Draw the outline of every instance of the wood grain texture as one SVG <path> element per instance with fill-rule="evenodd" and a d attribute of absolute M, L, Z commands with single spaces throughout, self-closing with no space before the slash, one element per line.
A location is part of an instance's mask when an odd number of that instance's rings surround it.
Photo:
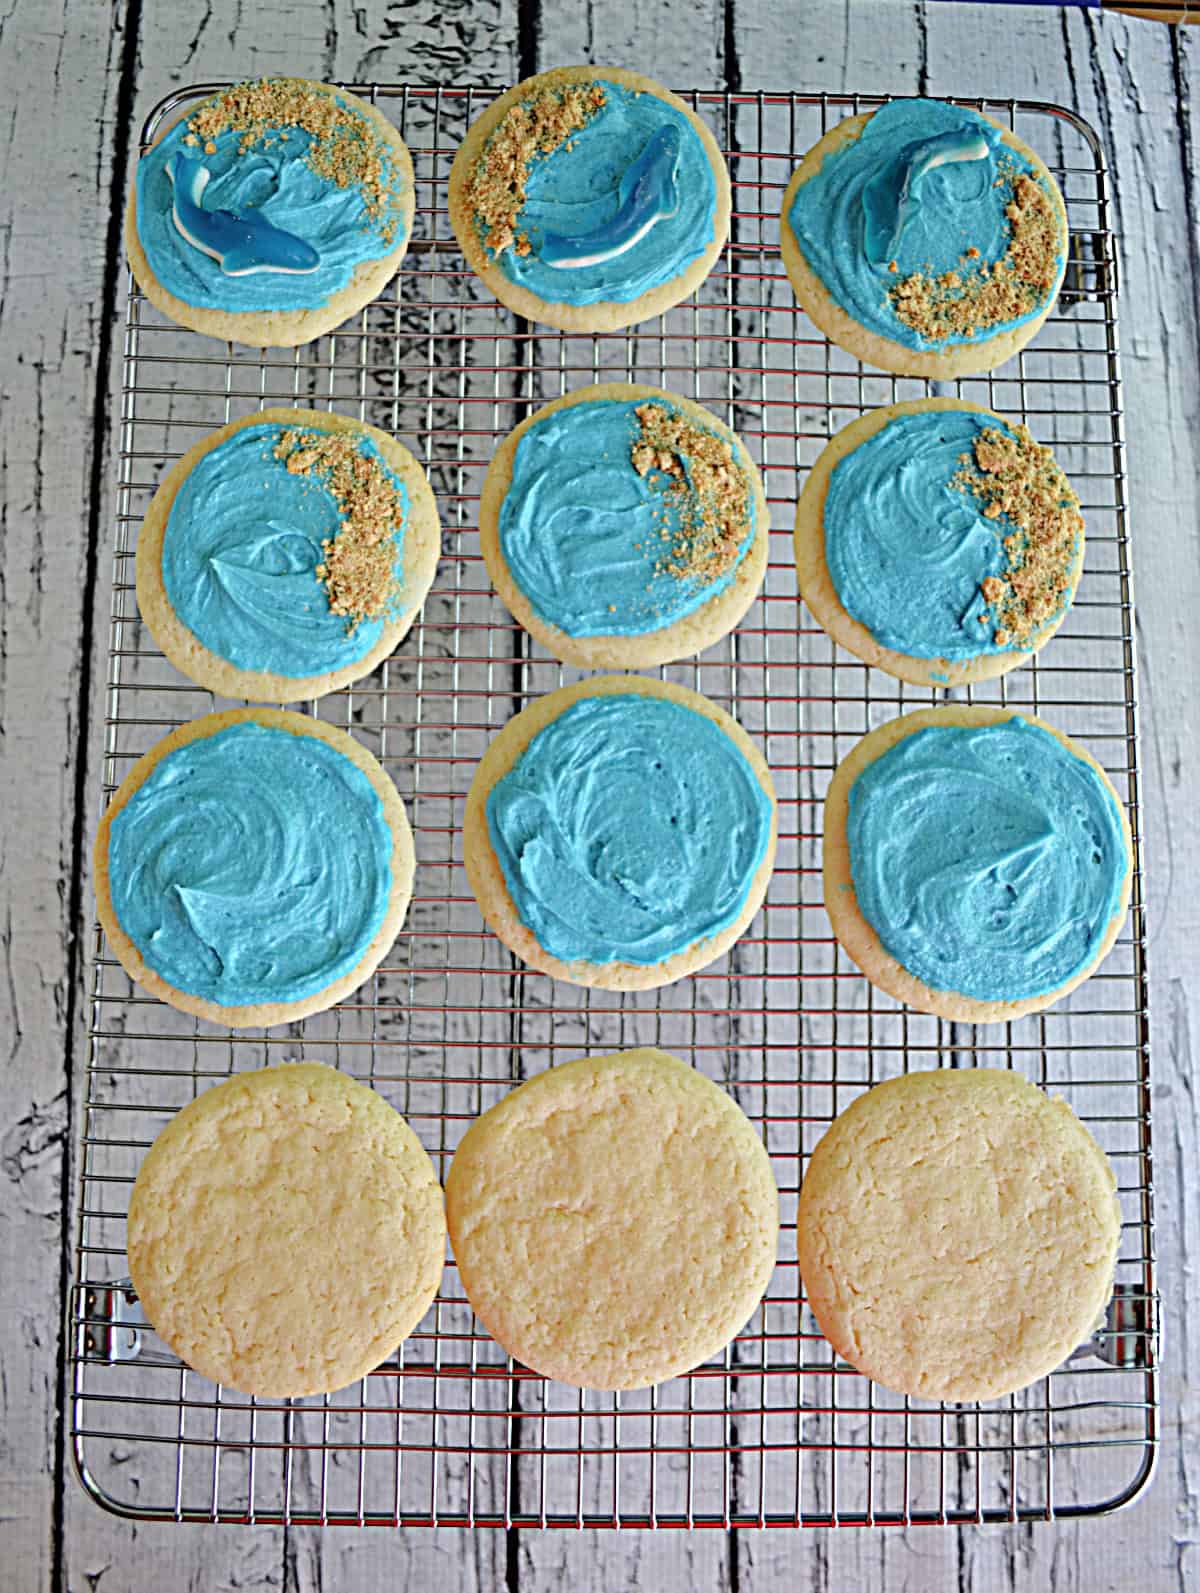
<path fill-rule="evenodd" d="M 785 1588 L 1132 1590 L 1181 1593 L 1200 1577 L 1200 1458 L 1195 1334 L 1188 1322 L 1200 1228 L 1194 1064 L 1200 1015 L 1195 975 L 1200 847 L 1194 796 L 1200 785 L 1199 641 L 1200 202 L 1197 44 L 1186 30 L 1036 9 L 878 0 L 719 0 L 517 6 L 516 0 L 290 1 L 286 8 L 217 0 L 191 5 L 12 0 L 0 22 L 6 183 L 0 197 L 0 306 L 5 402 L 0 409 L 0 707 L 4 728 L 0 1030 L 6 1064 L 0 1078 L 0 1265 L 8 1306 L 0 1357 L 0 1515 L 5 1519 L 6 1583 L 16 1590 L 350 1589 Z M 672 85 L 1020 95 L 1074 104 L 1100 131 L 1110 152 L 1122 246 L 1122 316 L 1147 810 L 1159 1239 L 1166 1321 L 1164 1452 L 1155 1489 L 1129 1512 L 1080 1525 L 917 1532 L 681 1534 L 382 1532 L 136 1527 L 101 1514 L 72 1484 L 56 1419 L 62 1214 L 74 1198 L 67 1162 L 84 1021 L 78 937 L 91 921 L 90 890 L 71 886 L 94 825 L 96 764 L 103 711 L 95 646 L 106 639 L 109 407 L 94 428 L 97 393 L 109 394 L 112 329 L 101 324 L 106 234 L 127 188 L 129 148 L 118 140 L 173 83 L 265 72 L 389 80 L 507 82 L 527 71 L 584 59 L 635 66 Z M 92 487 L 103 489 L 99 514 L 87 513 Z"/>

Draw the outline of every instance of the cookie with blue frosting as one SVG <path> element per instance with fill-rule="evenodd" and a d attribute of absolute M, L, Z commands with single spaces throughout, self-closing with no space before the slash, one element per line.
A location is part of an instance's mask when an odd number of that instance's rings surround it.
<path fill-rule="evenodd" d="M 868 733 L 838 765 L 825 800 L 823 865 L 825 906 L 841 947 L 876 986 L 910 1006 L 955 1021 L 986 1023 L 1012 1020 L 1054 1004 L 1089 976 L 1111 949 L 1126 918 L 1132 879 L 1132 842 L 1126 813 L 1105 771 L 1082 746 L 1039 718 L 1007 709 L 954 704 L 901 716 Z"/>
<path fill-rule="evenodd" d="M 481 548 L 498 595 L 522 626 L 560 660 L 586 668 L 644 669 L 701 652 L 737 626 L 761 587 L 767 561 L 769 514 L 760 474 L 737 435 L 701 406 L 660 389 L 621 382 L 585 387 L 537 409 L 504 440 L 489 468 L 480 499 Z"/>
<path fill-rule="evenodd" d="M 723 157 L 710 131 L 684 102 L 648 77 L 622 69 L 579 66 L 548 71 L 515 85 L 488 108 L 470 128 L 454 160 L 448 185 L 451 224 L 470 267 L 502 303 L 527 319 L 571 331 L 604 331 L 635 324 L 665 311 L 693 292 L 710 272 L 728 237 L 731 187 Z"/>
<path fill-rule="evenodd" d="M 1036 442 L 1025 427 L 962 399 L 932 398 L 886 406 L 861 416 L 836 434 L 813 465 L 796 511 L 795 548 L 800 588 L 808 607 L 832 639 L 867 662 L 913 684 L 947 688 L 1001 675 L 1031 658 L 1060 627 L 1072 602 L 1084 560 L 1084 523 L 1077 496 L 1050 449 Z"/>
<path fill-rule="evenodd" d="M 415 862 L 411 833 L 402 801 L 381 765 L 347 733 L 313 718 L 280 709 L 247 708 L 206 715 L 175 730 L 135 761 L 101 820 L 94 851 L 97 910 L 110 946 L 131 978 L 149 993 L 182 1011 L 231 1029 L 289 1023 L 332 1006 L 358 988 L 377 968 L 401 928 L 411 894 Z"/>
<path fill-rule="evenodd" d="M 194 444 L 159 486 L 139 533 L 136 564 L 139 612 L 162 651 L 182 673 L 221 696 L 271 702 L 310 700 L 367 675 L 394 651 L 415 621 L 436 572 L 441 540 L 436 503 L 424 471 L 404 446 L 384 431 L 327 411 L 272 409 L 241 417 Z"/>
<path fill-rule="evenodd" d="M 527 965 L 574 984 L 618 990 L 655 988 L 679 979 L 722 956 L 744 932 L 764 899 L 774 860 L 777 830 L 776 800 L 770 773 L 758 749 L 733 718 L 700 694 L 664 681 L 629 674 L 590 678 L 541 697 L 508 722 L 488 747 L 469 789 L 464 830 L 464 863 L 482 915 L 497 936 Z"/>
<path fill-rule="evenodd" d="M 900 99 L 839 122 L 806 154 L 784 193 L 780 249 L 800 304 L 823 333 L 863 362 L 892 372 L 936 379 L 992 370 L 1032 339 L 1056 300 L 1065 270 L 1068 250 L 1067 216 L 1059 188 L 1039 157 L 1017 136 L 975 111 L 931 99 Z"/>
<path fill-rule="evenodd" d="M 375 107 L 342 89 L 301 79 L 279 78 L 234 84 L 193 106 L 140 158 L 126 216 L 125 239 L 130 266 L 141 289 L 158 309 L 184 327 L 254 347 L 289 347 L 305 343 L 338 326 L 379 294 L 399 266 L 411 234 L 416 199 L 411 158 L 400 134 Z"/>

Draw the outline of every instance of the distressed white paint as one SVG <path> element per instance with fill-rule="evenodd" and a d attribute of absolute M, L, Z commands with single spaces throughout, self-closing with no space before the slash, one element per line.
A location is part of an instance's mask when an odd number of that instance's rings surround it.
<path fill-rule="evenodd" d="M 1154 1025 L 1159 1245 L 1167 1327 L 1163 1459 L 1155 1489 L 1128 1513 L 1078 1526 L 923 1533 L 555 1534 L 335 1532 L 129 1526 L 102 1514 L 54 1473 L 59 1249 L 70 1042 L 78 1065 L 83 1014 L 66 989 L 77 772 L 85 753 L 83 805 L 91 830 L 102 705 L 93 693 L 90 747 L 78 745 L 88 493 L 103 264 L 124 9 L 92 0 L 20 0 L 0 20 L 5 184 L 0 191 L 3 594 L 0 666 L 4 739 L 0 1039 L 8 1051 L 0 1081 L 0 1268 L 7 1310 L 0 1348 L 0 1517 L 4 1517 L 4 1583 L 20 1593 L 58 1587 L 133 1590 L 479 1588 L 663 1588 L 910 1588 L 1181 1590 L 1198 1579 L 1196 1350 L 1183 1303 L 1197 1301 L 1192 1259 L 1199 1229 L 1196 1116 L 1192 1080 L 1198 885 L 1200 539 L 1196 442 L 1200 417 L 1200 180 L 1190 169 L 1200 121 L 1190 95 L 1198 70 L 1192 39 L 1152 24 L 992 6 L 900 4 L 900 0 L 734 0 L 729 26 L 722 0 L 545 5 L 531 43 L 537 68 L 583 59 L 634 65 L 671 84 L 722 87 L 733 73 L 747 87 L 1017 95 L 1072 103 L 1104 133 L 1112 160 L 1123 244 L 1121 300 L 1141 669 Z M 141 15 L 135 88 L 137 119 L 173 82 L 275 71 L 362 79 L 511 81 L 519 65 L 516 0 L 258 4 L 211 0 L 188 7 L 158 1 Z M 101 559 L 97 616 L 107 613 L 106 573 Z"/>

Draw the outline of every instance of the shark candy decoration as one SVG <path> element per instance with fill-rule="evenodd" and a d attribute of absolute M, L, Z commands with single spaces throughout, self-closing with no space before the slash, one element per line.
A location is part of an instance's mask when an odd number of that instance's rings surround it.
<path fill-rule="evenodd" d="M 926 173 L 948 163 L 987 161 L 1000 134 L 989 135 L 990 130 L 978 131 L 973 127 L 952 130 L 916 144 L 903 153 L 898 163 L 888 166 L 867 184 L 862 197 L 865 220 L 865 253 L 872 264 L 885 268 L 897 251 L 907 222 L 920 201 L 919 190 Z M 990 169 L 984 168 L 981 178 L 982 186 L 990 180 Z"/>
<path fill-rule="evenodd" d="M 224 209 L 205 209 L 202 202 L 211 174 L 204 163 L 176 153 L 166 166 L 174 191 L 172 217 L 177 231 L 189 244 L 218 261 L 224 274 L 233 277 L 262 273 L 307 274 L 316 270 L 321 262 L 317 250 L 300 237 L 272 225 L 256 208 L 240 214 Z"/>
<path fill-rule="evenodd" d="M 682 138 L 678 127 L 668 124 L 655 131 L 621 178 L 618 191 L 620 205 L 613 219 L 592 231 L 574 236 L 545 231 L 538 254 L 543 263 L 555 269 L 574 269 L 595 265 L 623 254 L 633 247 L 659 220 L 674 215 L 679 203 L 677 176 Z"/>

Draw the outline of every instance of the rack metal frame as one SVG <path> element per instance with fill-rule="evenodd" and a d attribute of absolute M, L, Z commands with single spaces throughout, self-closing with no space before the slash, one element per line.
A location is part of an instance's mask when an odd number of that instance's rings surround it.
<path fill-rule="evenodd" d="M 341 1007 L 286 1029 L 232 1034 L 186 1017 L 136 991 L 95 930 L 88 1062 L 83 1080 L 74 1281 L 65 1304 L 73 1355 L 66 1395 L 73 1456 L 83 1485 L 108 1509 L 134 1518 L 271 1523 L 677 1526 L 942 1524 L 1087 1515 L 1128 1503 L 1149 1480 L 1157 1440 L 1156 1339 L 1143 882 L 1132 589 L 1116 312 L 1117 266 L 1103 150 L 1091 127 L 1060 106 L 970 100 L 1037 147 L 1064 189 L 1071 225 L 1070 262 L 1061 300 L 1029 348 L 992 375 L 936 385 L 1026 422 L 1057 454 L 1080 491 L 1089 531 L 1080 594 L 1058 636 L 1027 667 L 951 698 L 1026 707 L 1082 740 L 1106 767 L 1129 811 L 1136 857 L 1130 919 L 1101 971 L 1048 1013 L 978 1029 L 911 1012 L 872 989 L 834 942 L 820 899 L 821 798 L 836 762 L 875 723 L 934 700 L 837 650 L 797 599 L 791 516 L 805 472 L 832 432 L 866 409 L 936 389 L 866 368 L 818 335 L 796 304 L 779 257 L 777 212 L 796 161 L 838 118 L 880 105 L 878 97 L 695 91 L 683 97 L 713 129 L 729 161 L 735 202 L 731 238 L 711 276 L 684 305 L 628 331 L 592 336 L 559 334 L 510 316 L 466 269 L 448 224 L 445 180 L 460 138 L 497 88 L 348 85 L 397 122 L 415 158 L 415 237 L 393 285 L 337 332 L 296 351 L 249 351 L 170 326 L 127 280 L 101 798 L 106 802 L 135 757 L 175 725 L 224 704 L 174 673 L 140 626 L 132 583 L 137 526 L 163 469 L 208 429 L 275 402 L 336 408 L 397 432 L 429 469 L 444 519 L 444 558 L 423 615 L 397 653 L 366 681 L 310 705 L 311 712 L 351 729 L 390 769 L 412 817 L 419 867 L 409 919 L 375 978 Z M 124 1224 L 131 1184 L 146 1148 L 172 1111 L 230 1072 L 301 1055 L 337 1064 L 374 1085 L 411 1120 L 443 1174 L 465 1126 L 520 1079 L 569 1056 L 639 1044 L 663 1045 L 723 1082 L 761 1129 L 773 1159 L 784 1211 L 779 1263 L 764 1303 L 727 1352 L 693 1374 L 637 1395 L 583 1394 L 516 1367 L 473 1319 L 451 1262 L 435 1305 L 395 1358 L 351 1389 L 316 1401 L 259 1401 L 216 1387 L 184 1367 L 141 1319 L 125 1274 Z M 781 796 L 778 861 L 766 903 L 738 945 L 711 968 L 658 992 L 619 994 L 566 987 L 518 965 L 482 925 L 461 866 L 461 821 L 471 773 L 491 734 L 528 700 L 576 677 L 522 633 L 491 592 L 475 529 L 480 481 L 495 445 L 534 405 L 602 378 L 643 381 L 699 399 L 736 428 L 761 464 L 774 523 L 764 591 L 733 636 L 663 675 L 700 689 L 737 715 L 766 751 Z M 805 1158 L 833 1117 L 868 1085 L 909 1067 L 1010 1065 L 1069 1100 L 1114 1161 L 1124 1219 L 1116 1292 L 1107 1322 L 1067 1365 L 1023 1393 L 984 1405 L 938 1405 L 888 1394 L 835 1358 L 804 1304 L 795 1251 L 795 1210 Z M 169 94 L 146 119 L 142 149 L 219 84 Z"/>

